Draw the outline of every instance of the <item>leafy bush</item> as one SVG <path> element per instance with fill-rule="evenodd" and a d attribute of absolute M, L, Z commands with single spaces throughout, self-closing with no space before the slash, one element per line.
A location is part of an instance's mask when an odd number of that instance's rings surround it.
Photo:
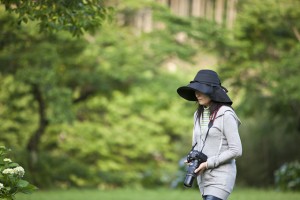
<path fill-rule="evenodd" d="M 23 180 L 23 177 L 25 173 L 24 168 L 19 165 L 18 163 L 12 162 L 12 160 L 6 157 L 7 151 L 8 151 L 5 147 L 1 146 L 0 147 L 0 199 L 6 199 L 10 200 L 14 199 L 15 194 L 19 193 L 23 193 L 27 194 L 30 193 L 36 189 L 36 187 L 25 180 Z"/>
<path fill-rule="evenodd" d="M 283 164 L 275 173 L 275 183 L 278 188 L 282 190 L 300 190 L 300 162 L 298 161 L 293 161 L 295 162 L 287 163 Z"/>

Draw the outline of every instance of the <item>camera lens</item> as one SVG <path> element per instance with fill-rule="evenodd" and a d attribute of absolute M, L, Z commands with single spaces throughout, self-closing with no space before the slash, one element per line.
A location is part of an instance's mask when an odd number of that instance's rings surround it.
<path fill-rule="evenodd" d="M 194 184 L 193 183 L 195 176 L 192 174 L 187 174 L 185 179 L 184 184 L 186 187 L 190 187 Z"/>

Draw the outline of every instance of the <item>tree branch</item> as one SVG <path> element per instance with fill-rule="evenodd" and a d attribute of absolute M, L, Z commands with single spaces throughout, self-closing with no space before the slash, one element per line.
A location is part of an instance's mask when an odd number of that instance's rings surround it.
<path fill-rule="evenodd" d="M 298 30 L 297 31 L 296 27 L 293 27 L 292 29 L 295 35 L 295 36 L 300 43 L 300 34 Z"/>
<path fill-rule="evenodd" d="M 80 96 L 72 101 L 74 102 L 72 103 L 76 103 L 75 104 L 83 101 L 87 99 L 91 96 L 95 94 L 97 92 L 93 89 L 89 88 L 89 89 L 82 90 Z"/>

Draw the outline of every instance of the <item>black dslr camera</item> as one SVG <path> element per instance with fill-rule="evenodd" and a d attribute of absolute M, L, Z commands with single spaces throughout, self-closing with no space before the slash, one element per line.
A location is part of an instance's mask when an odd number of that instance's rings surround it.
<path fill-rule="evenodd" d="M 189 163 L 186 176 L 184 181 L 184 185 L 187 187 L 192 187 L 193 183 L 194 180 L 197 175 L 194 172 L 199 166 L 202 163 L 207 161 L 207 156 L 201 152 L 193 149 L 197 145 L 195 144 L 192 149 L 189 153 L 187 157 L 187 162 Z"/>

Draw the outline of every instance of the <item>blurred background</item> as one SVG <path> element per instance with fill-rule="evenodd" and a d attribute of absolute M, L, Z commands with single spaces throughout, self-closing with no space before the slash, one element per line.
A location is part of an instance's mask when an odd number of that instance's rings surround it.
<path fill-rule="evenodd" d="M 243 145 L 243 156 L 237 159 L 238 169 L 237 185 L 248 187 L 273 187 L 296 190 L 300 190 L 300 110 L 300 0 L 184 0 L 110 1 L 102 0 L 24 1 L 0 0 L 0 144 L 12 149 L 11 156 L 25 168 L 27 179 L 41 189 L 62 188 L 93 188 L 108 189 L 129 187 L 133 188 L 182 187 L 182 179 L 185 173 L 180 161 L 191 149 L 193 114 L 198 105 L 183 100 L 177 94 L 176 89 L 189 83 L 199 69 L 213 69 L 219 73 L 223 86 L 227 87 L 234 102 L 233 106 L 241 120 L 240 134 Z"/>

